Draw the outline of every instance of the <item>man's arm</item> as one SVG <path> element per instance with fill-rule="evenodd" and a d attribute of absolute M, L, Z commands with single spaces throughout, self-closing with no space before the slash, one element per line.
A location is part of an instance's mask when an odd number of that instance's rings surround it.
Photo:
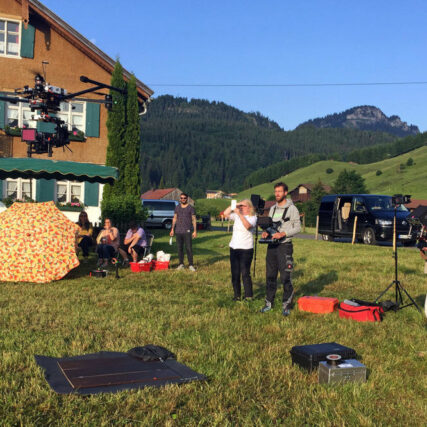
<path fill-rule="evenodd" d="M 197 221 L 196 216 L 194 213 L 192 216 L 193 232 L 192 236 L 194 239 L 197 235 Z"/>
<path fill-rule="evenodd" d="M 174 237 L 174 231 L 177 219 L 177 214 L 175 213 L 172 221 L 172 225 L 170 233 L 171 238 L 173 235 Z"/>

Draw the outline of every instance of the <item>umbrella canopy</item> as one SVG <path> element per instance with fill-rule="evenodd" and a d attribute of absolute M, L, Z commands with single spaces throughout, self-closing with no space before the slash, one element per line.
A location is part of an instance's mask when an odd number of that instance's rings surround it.
<path fill-rule="evenodd" d="M 62 212 L 58 210 L 53 201 L 43 203 L 15 203 L 8 209 L 0 214 L 0 281 L 16 281 L 44 283 L 60 279 L 79 264 L 75 249 L 76 234 L 79 230 L 78 226 L 67 218 Z"/>

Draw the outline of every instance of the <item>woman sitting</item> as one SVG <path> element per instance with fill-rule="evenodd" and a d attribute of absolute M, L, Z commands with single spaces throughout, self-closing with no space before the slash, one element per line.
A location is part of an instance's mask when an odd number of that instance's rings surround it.
<path fill-rule="evenodd" d="M 115 254 L 118 250 L 120 242 L 120 237 L 119 232 L 117 228 L 112 226 L 112 221 L 107 217 L 104 222 L 104 227 L 98 235 L 97 240 L 98 245 L 97 247 L 97 251 L 99 258 L 98 263 L 98 267 L 108 267 L 108 262 Z"/>
<path fill-rule="evenodd" d="M 82 249 L 84 260 L 85 263 L 89 254 L 89 249 L 93 243 L 92 237 L 93 233 L 93 229 L 92 224 L 88 221 L 88 217 L 87 213 L 83 211 L 79 215 L 77 224 L 79 227 L 79 232 L 77 238 L 78 246 Z"/>

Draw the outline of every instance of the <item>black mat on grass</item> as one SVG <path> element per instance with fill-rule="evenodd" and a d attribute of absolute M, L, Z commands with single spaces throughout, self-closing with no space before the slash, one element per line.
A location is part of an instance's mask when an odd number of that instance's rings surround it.
<path fill-rule="evenodd" d="M 101 352 L 97 353 L 65 358 L 58 358 L 36 355 L 35 359 L 38 365 L 44 369 L 45 378 L 52 389 L 56 392 L 62 394 L 76 393 L 85 395 L 110 392 L 111 393 L 131 389 L 139 389 L 149 386 L 160 387 L 170 384 L 179 384 L 199 380 L 205 380 L 205 377 L 173 359 L 164 360 L 160 359 L 145 361 L 140 358 L 133 357 L 127 353 L 115 352 Z"/>

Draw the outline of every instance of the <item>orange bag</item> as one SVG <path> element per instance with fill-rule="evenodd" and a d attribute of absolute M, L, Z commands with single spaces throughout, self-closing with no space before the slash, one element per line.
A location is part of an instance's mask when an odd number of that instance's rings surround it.
<path fill-rule="evenodd" d="M 298 299 L 298 306 L 301 311 L 305 311 L 315 313 L 328 313 L 333 312 L 337 307 L 340 301 L 336 298 L 325 297 L 311 296 L 304 296 Z"/>

